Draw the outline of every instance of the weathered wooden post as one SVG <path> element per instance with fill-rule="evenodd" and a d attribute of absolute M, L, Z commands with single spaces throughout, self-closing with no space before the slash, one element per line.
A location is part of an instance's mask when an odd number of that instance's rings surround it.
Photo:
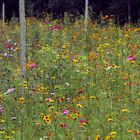
<path fill-rule="evenodd" d="M 88 22 L 88 0 L 85 0 L 85 32 L 87 32 Z"/>
<path fill-rule="evenodd" d="M 129 26 L 130 28 L 131 20 L 131 0 L 128 0 L 128 20 Z"/>
<path fill-rule="evenodd" d="M 5 20 L 5 1 L 3 0 L 2 7 L 2 20 L 4 26 Z"/>
<path fill-rule="evenodd" d="M 19 7 L 20 23 L 20 75 L 22 87 L 21 88 L 21 94 L 24 94 L 25 91 L 24 90 L 23 83 L 26 79 L 26 26 L 25 11 L 25 0 L 19 0 Z"/>

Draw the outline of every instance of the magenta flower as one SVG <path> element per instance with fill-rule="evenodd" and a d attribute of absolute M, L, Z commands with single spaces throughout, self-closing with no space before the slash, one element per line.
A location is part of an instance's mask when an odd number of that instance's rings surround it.
<path fill-rule="evenodd" d="M 69 125 L 63 123 L 59 125 L 62 127 L 63 127 L 63 128 L 68 126 Z"/>
<path fill-rule="evenodd" d="M 62 30 L 62 28 L 58 26 L 52 26 L 54 27 L 50 28 L 51 31 L 56 30 Z"/>
<path fill-rule="evenodd" d="M 69 111 L 68 110 L 64 110 L 62 114 L 64 115 L 68 115 L 69 113 Z"/>
<path fill-rule="evenodd" d="M 15 90 L 15 88 L 11 88 L 7 90 L 7 94 L 10 94 L 14 92 Z"/>
<path fill-rule="evenodd" d="M 131 55 L 126 59 L 129 61 L 136 61 L 136 58 L 132 55 Z"/>
<path fill-rule="evenodd" d="M 82 123 L 87 123 L 87 120 L 82 120 L 84 119 L 80 120 L 80 123 L 84 124 Z"/>
<path fill-rule="evenodd" d="M 32 69 L 36 67 L 36 64 L 35 63 L 31 63 L 30 66 L 31 70 Z"/>

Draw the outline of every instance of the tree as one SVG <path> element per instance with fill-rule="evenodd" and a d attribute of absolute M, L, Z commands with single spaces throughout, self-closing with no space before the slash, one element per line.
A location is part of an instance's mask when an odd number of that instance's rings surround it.
<path fill-rule="evenodd" d="M 26 26 L 25 11 L 25 0 L 19 0 L 19 7 L 20 23 L 20 74 L 21 82 L 23 86 L 24 79 L 25 81 L 26 79 Z M 24 87 L 22 86 L 21 91 L 22 94 L 24 94 Z"/>

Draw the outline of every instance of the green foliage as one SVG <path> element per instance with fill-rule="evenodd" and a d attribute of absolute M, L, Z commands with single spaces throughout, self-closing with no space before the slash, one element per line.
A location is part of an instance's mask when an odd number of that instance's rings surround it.
<path fill-rule="evenodd" d="M 139 85 L 140 81 L 139 65 L 140 57 L 140 51 L 139 46 L 140 42 L 139 37 L 140 28 L 131 28 L 127 29 L 122 27 L 118 27 L 108 21 L 105 26 L 100 27 L 97 23 L 94 24 L 89 21 L 89 28 L 86 40 L 85 37 L 83 19 L 76 20 L 74 23 L 70 23 L 67 15 L 65 18 L 65 24 L 63 24 L 58 20 L 46 23 L 43 21 L 39 21 L 34 18 L 27 18 L 27 59 L 28 61 L 27 66 L 28 72 L 27 80 L 21 85 L 19 74 L 20 69 L 19 60 L 19 25 L 11 26 L 5 26 L 0 33 L 1 37 L 0 42 L 1 49 L 0 54 L 0 111 L 1 115 L 0 120 L 0 139 L 4 140 L 8 139 L 15 140 L 44 140 L 48 138 L 52 140 L 60 140 L 67 139 L 75 140 L 96 139 L 98 138 L 107 140 L 111 139 L 118 140 L 139 139 L 139 103 L 140 89 Z M 21 96 L 20 91 L 21 86 L 25 88 L 25 94 Z"/>

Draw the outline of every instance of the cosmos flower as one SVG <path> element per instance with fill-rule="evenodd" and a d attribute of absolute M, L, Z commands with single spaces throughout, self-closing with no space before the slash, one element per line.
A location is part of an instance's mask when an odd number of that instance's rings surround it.
<path fill-rule="evenodd" d="M 136 59 L 133 55 L 129 55 L 131 56 L 128 56 L 127 60 L 130 61 L 136 61 Z"/>
<path fill-rule="evenodd" d="M 69 113 L 69 111 L 68 110 L 64 110 L 62 114 L 64 115 L 68 115 Z"/>
<path fill-rule="evenodd" d="M 80 122 L 82 124 L 87 124 L 87 120 L 81 119 Z"/>
<path fill-rule="evenodd" d="M 33 69 L 37 67 L 37 65 L 33 62 L 29 62 L 27 65 L 27 69 Z"/>
<path fill-rule="evenodd" d="M 15 90 L 15 88 L 11 88 L 7 90 L 7 94 L 10 94 L 14 92 Z"/>

